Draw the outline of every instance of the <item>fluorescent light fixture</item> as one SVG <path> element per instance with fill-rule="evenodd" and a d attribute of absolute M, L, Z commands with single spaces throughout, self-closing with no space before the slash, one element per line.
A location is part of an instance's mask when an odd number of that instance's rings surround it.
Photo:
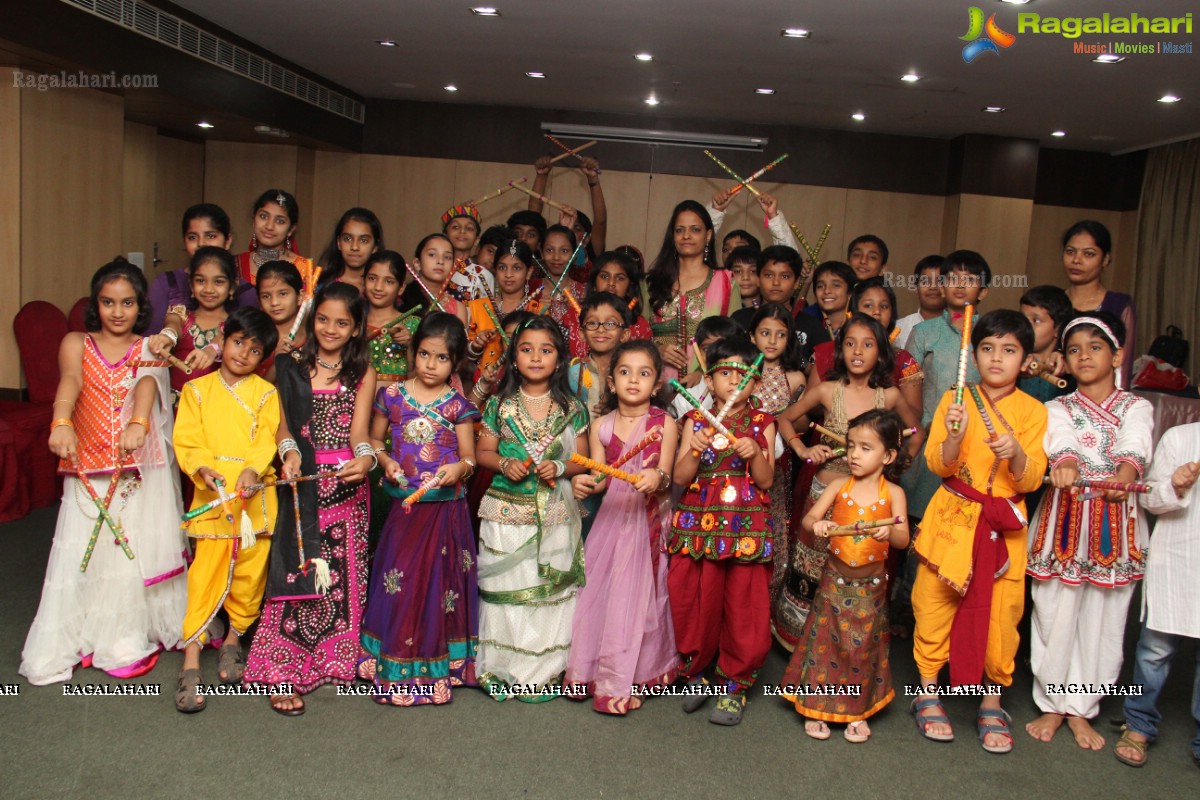
<path fill-rule="evenodd" d="M 1063 130 L 1057 130 L 1049 134 L 1053 137 L 1058 138 L 1062 138 L 1066 136 L 1067 132 Z"/>
<path fill-rule="evenodd" d="M 995 106 L 986 106 L 981 110 L 988 113 L 1002 113 L 1007 110 L 1005 107 Z"/>
<path fill-rule="evenodd" d="M 1182 99 L 1175 95 L 1168 93 L 1159 98 L 1157 102 L 1164 103 L 1174 103 L 1178 102 Z"/>
<path fill-rule="evenodd" d="M 900 77 L 900 80 L 903 82 L 914 83 L 920 80 L 920 76 L 915 73 L 910 72 Z"/>
<path fill-rule="evenodd" d="M 1125 57 L 1106 53 L 1097 56 L 1093 61 L 1097 63 L 1112 64 L 1119 63 L 1125 60 Z"/>
<path fill-rule="evenodd" d="M 788 38 L 809 38 L 811 34 L 807 29 L 799 28 L 786 28 L 781 30 L 781 36 Z"/>
<path fill-rule="evenodd" d="M 480 7 L 473 7 L 470 9 L 473 15 L 488 17 L 497 17 L 502 16 L 496 7 L 482 6 Z"/>
<path fill-rule="evenodd" d="M 866 120 L 866 115 L 861 112 L 857 112 L 851 115 L 853 120 L 860 122 Z"/>
<path fill-rule="evenodd" d="M 651 62 L 653 59 L 653 55 L 649 53 L 644 52 L 635 54 L 635 59 L 641 62 Z"/>
<path fill-rule="evenodd" d="M 385 39 L 381 40 L 377 40 L 377 44 L 387 47 L 396 47 L 398 46 L 396 41 L 391 39 Z"/>
<path fill-rule="evenodd" d="M 771 88 L 764 87 L 760 88 L 756 88 L 754 93 L 761 95 L 771 95 L 775 94 L 775 90 Z"/>
<path fill-rule="evenodd" d="M 530 72 L 526 72 L 525 75 L 530 78 L 541 79 L 545 78 L 545 74 L 541 72 L 532 71 Z"/>
<path fill-rule="evenodd" d="M 211 129 L 215 127 L 214 125 L 210 123 L 205 121 L 197 122 L 196 126 L 203 129 Z"/>
<path fill-rule="evenodd" d="M 458 87 L 453 84 L 448 84 L 443 87 L 446 91 L 450 92 L 454 92 L 458 91 Z"/>
<path fill-rule="evenodd" d="M 540 129 L 560 138 L 677 146 L 719 149 L 728 149 L 761 152 L 769 142 L 769 138 L 710 133 L 661 130 L 543 122 Z"/>

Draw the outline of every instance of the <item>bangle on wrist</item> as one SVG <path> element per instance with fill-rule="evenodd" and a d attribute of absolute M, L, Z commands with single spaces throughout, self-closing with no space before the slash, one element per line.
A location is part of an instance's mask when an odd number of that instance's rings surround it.
<path fill-rule="evenodd" d="M 140 425 L 148 432 L 150 428 L 150 423 L 148 419 L 143 417 L 131 417 L 127 425 L 137 424 Z"/>
<path fill-rule="evenodd" d="M 294 438 L 286 438 L 278 444 L 278 452 L 281 461 L 285 460 L 288 453 L 294 451 L 298 454 L 300 454 L 298 443 Z"/>
<path fill-rule="evenodd" d="M 666 489 L 670 482 L 670 478 L 666 471 L 661 468 L 655 468 L 660 477 L 660 482 L 658 488 L 660 492 Z"/>
<path fill-rule="evenodd" d="M 552 463 L 555 467 L 556 472 L 555 477 L 560 477 L 564 474 L 566 470 L 566 466 L 564 462 L 560 460 L 552 460 L 551 464 Z"/>
<path fill-rule="evenodd" d="M 74 429 L 73 421 L 68 418 L 56 418 L 51 423 L 50 428 L 52 432 L 56 427 L 66 426 Z"/>

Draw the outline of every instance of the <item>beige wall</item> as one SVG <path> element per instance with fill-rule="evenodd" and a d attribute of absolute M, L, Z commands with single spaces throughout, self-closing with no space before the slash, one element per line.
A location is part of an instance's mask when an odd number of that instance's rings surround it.
<path fill-rule="evenodd" d="M 1136 250 L 1136 211 L 1123 212 L 1042 205 L 1034 205 L 1029 234 L 1029 254 L 1026 268 L 1031 286 L 1046 283 L 1066 286 L 1062 265 L 1061 254 L 1062 250 L 1061 239 L 1063 232 L 1076 222 L 1086 219 L 1095 219 L 1108 227 L 1113 239 L 1112 262 L 1102 278 L 1108 288 L 1128 293 L 1132 292 L 1134 281 L 1134 262 Z"/>
<path fill-rule="evenodd" d="M 0 68 L 0 210 L 0 277 L 0 284 L 5 288 L 0 293 L 0 336 L 0 386 L 13 388 L 23 385 L 19 357 L 11 323 L 22 302 L 20 213 L 21 201 L 20 183 L 21 159 L 20 89 L 14 87 L 11 68 Z"/>

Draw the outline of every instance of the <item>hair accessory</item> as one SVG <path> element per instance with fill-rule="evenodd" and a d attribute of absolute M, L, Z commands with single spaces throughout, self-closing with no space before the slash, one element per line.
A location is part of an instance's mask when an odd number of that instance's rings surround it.
<path fill-rule="evenodd" d="M 517 250 L 518 240 L 514 239 L 509 242 L 508 255 L 512 257 L 517 257 L 518 255 Z"/>
<path fill-rule="evenodd" d="M 479 212 L 475 206 L 470 204 L 461 204 L 452 206 L 440 217 L 444 228 L 455 218 L 465 217 L 473 220 L 478 228 L 481 228 L 481 224 Z"/>
<path fill-rule="evenodd" d="M 276 204 L 286 209 L 286 200 L 285 196 L 282 192 L 278 192 L 275 199 Z"/>
<path fill-rule="evenodd" d="M 1098 318 L 1093 316 L 1083 316 L 1073 319 L 1064 326 L 1060 339 L 1065 343 L 1069 331 L 1076 326 L 1083 324 L 1093 325 L 1102 331 L 1114 349 L 1118 349 L 1122 347 L 1114 333 L 1108 325 Z"/>

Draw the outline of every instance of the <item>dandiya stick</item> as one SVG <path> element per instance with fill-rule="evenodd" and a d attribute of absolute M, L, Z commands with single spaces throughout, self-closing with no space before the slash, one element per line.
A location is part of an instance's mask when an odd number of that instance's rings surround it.
<path fill-rule="evenodd" d="M 847 438 L 832 431 L 815 422 L 810 422 L 810 429 L 815 430 L 830 439 L 844 446 L 847 444 Z"/>
<path fill-rule="evenodd" d="M 507 347 L 509 343 L 509 337 L 505 332 L 502 324 L 490 300 L 485 306 L 486 312 L 494 324 L 504 346 Z"/>
<path fill-rule="evenodd" d="M 1153 489 L 1152 485 L 1143 483 L 1131 483 L 1093 479 L 1079 478 L 1072 483 L 1074 487 L 1101 490 L 1122 491 L 1130 493 L 1141 494 L 1150 493 Z M 1049 484 L 1051 480 L 1047 475 L 1043 480 L 1044 484 Z"/>
<path fill-rule="evenodd" d="M 994 441 L 999 438 L 980 392 L 978 386 L 970 386 L 970 393 L 983 420 L 984 425 L 989 435 L 989 439 Z"/>
<path fill-rule="evenodd" d="M 105 523 L 104 518 L 98 515 L 81 563 L 80 571 L 85 573 L 88 566 L 100 533 Z M 115 491 L 120 480 L 124 464 L 117 462 L 114 474 L 111 479 L 106 495 L 103 501 L 106 509 L 110 508 L 115 495 Z"/>
<path fill-rule="evenodd" d="M 554 296 L 558 293 L 560 288 L 570 271 L 570 265 L 574 263 L 576 256 L 587 240 L 589 235 L 585 233 L 580 239 L 576 247 L 568 261 L 566 266 L 554 285 L 551 291 L 551 303 L 548 303 L 538 312 L 543 314 L 548 313 Z M 549 279 L 553 279 L 548 270 L 539 260 L 539 263 Z M 569 296 L 569 292 L 564 293 Z"/>
<path fill-rule="evenodd" d="M 705 148 L 704 154 L 714 161 L 732 177 L 757 197 L 762 195 L 756 188 L 750 185 L 746 180 L 742 178 L 709 150 Z"/>
<path fill-rule="evenodd" d="M 829 529 L 825 535 L 831 537 L 857 535 L 864 531 L 875 529 L 891 525 L 899 525 L 905 522 L 904 516 L 897 516 L 893 518 L 871 521 L 865 521 L 857 522 L 852 525 L 836 526 Z"/>
<path fill-rule="evenodd" d="M 466 267 L 467 263 L 465 259 L 456 259 L 454 266 L 443 281 L 439 291 L 438 297 L 440 298 L 445 296 L 448 289 L 451 284 L 453 278 Z"/>
<path fill-rule="evenodd" d="M 532 448 L 524 434 L 516 423 L 512 417 L 507 417 L 506 421 L 518 442 L 522 448 L 526 453 L 526 457 L 523 461 L 524 466 L 528 469 L 533 465 L 534 461 L 532 454 Z M 547 482 L 551 488 L 555 488 L 555 483 L 552 479 Z"/>
<path fill-rule="evenodd" d="M 565 150 L 565 152 L 550 159 L 550 163 L 556 163 L 570 156 L 575 155 L 584 150 L 597 144 L 598 140 L 593 140 L 586 142 L 575 148 L 570 148 L 554 137 L 546 133 L 546 137 L 554 143 Z"/>
<path fill-rule="evenodd" d="M 288 336 L 289 340 L 293 342 L 302 325 L 307 314 L 311 312 L 314 300 L 316 285 L 323 270 L 320 266 L 314 268 L 310 277 L 309 284 L 306 288 L 304 301 L 301 304 Z"/>
<path fill-rule="evenodd" d="M 716 417 L 718 421 L 723 421 L 733 406 L 733 405 L 752 380 L 759 374 L 761 365 L 765 358 L 765 354 L 760 352 L 741 379 L 734 392 L 727 400 L 719 413 Z"/>
<path fill-rule="evenodd" d="M 216 477 L 213 482 L 217 489 L 219 496 L 219 500 L 225 516 L 226 522 L 233 526 L 234 518 L 230 504 L 231 498 L 227 493 L 225 489 L 224 480 Z"/>
<path fill-rule="evenodd" d="M 832 449 L 830 458 L 833 459 L 839 458 L 845 456 L 847 451 L 845 446 L 840 446 Z M 805 463 L 813 463 L 813 458 L 806 458 Z"/>
<path fill-rule="evenodd" d="M 300 507 L 299 490 L 293 485 L 292 491 L 293 497 L 293 509 L 295 524 L 295 533 L 297 545 L 299 563 L 298 567 L 301 571 L 306 573 L 308 563 L 304 553 Z"/>
<path fill-rule="evenodd" d="M 675 379 L 670 379 L 670 385 L 694 407 L 717 432 L 723 435 L 730 440 L 731 445 L 737 441 L 737 438 L 724 426 L 722 422 L 712 415 L 712 413 L 703 407 L 699 400 L 692 396 L 680 382 Z"/>
<path fill-rule="evenodd" d="M 730 190 L 731 195 L 736 195 L 743 188 L 748 188 L 749 183 L 755 180 L 779 164 L 780 162 L 788 157 L 787 152 L 749 176 L 744 183 L 739 183 Z"/>
<path fill-rule="evenodd" d="M 1056 387 L 1062 389 L 1068 387 L 1068 381 L 1054 374 L 1048 370 L 1038 362 L 1034 360 L 1029 367 L 1030 374 L 1038 377 Z"/>
<path fill-rule="evenodd" d="M 121 547 L 128 559 L 133 560 L 134 555 L 120 524 L 113 518 L 84 471 L 77 458 L 71 461 L 77 477 L 92 501 L 96 506 L 100 516 L 113 532 L 116 543 Z"/>
<path fill-rule="evenodd" d="M 577 453 L 572 453 L 568 459 L 572 462 L 581 465 L 588 469 L 599 472 L 603 475 L 624 481 L 633 484 L 637 482 L 637 476 L 617 468 L 581 455 Z"/>
<path fill-rule="evenodd" d="M 383 325 L 375 335 L 369 338 L 386 337 L 392 333 L 394 329 L 407 319 L 419 313 L 423 310 L 423 306 L 417 306 L 396 317 Z"/>
<path fill-rule="evenodd" d="M 702 373 L 707 373 L 707 368 L 705 356 L 699 343 L 696 339 L 692 339 L 694 353 L 699 366 Z"/>
<path fill-rule="evenodd" d="M 487 201 L 498 197 L 513 188 L 511 182 L 499 188 L 465 204 L 471 206 L 477 206 Z M 516 183 L 524 183 L 527 179 L 524 176 L 516 181 Z"/>
<path fill-rule="evenodd" d="M 529 195 L 530 196 L 540 200 L 544 203 L 561 211 L 568 211 L 564 205 L 553 200 L 524 186 L 513 182 L 509 182 L 512 187 Z"/>
<path fill-rule="evenodd" d="M 433 293 L 410 264 L 405 259 L 404 264 L 406 269 L 416 282 L 425 292 L 431 299 L 440 311 L 446 311 L 442 305 L 438 296 L 434 295 Z"/>
<path fill-rule="evenodd" d="M 678 301 L 678 313 L 677 317 L 678 325 L 678 347 L 682 352 L 685 358 L 687 358 L 687 320 L 686 293 L 681 290 Z"/>
<path fill-rule="evenodd" d="M 420 501 L 423 496 L 431 490 L 436 487 L 445 474 L 442 470 L 428 479 L 414 492 L 407 497 L 402 501 L 406 514 L 411 512 L 411 506 Z"/>
<path fill-rule="evenodd" d="M 661 440 L 662 436 L 662 432 L 661 427 L 657 426 L 633 447 L 618 457 L 611 466 L 615 468 L 619 468 L 641 452 L 647 447 L 653 443 Z M 601 478 L 597 477 L 594 483 L 599 483 Z"/>
<path fill-rule="evenodd" d="M 523 300 L 516 310 L 523 310 L 532 302 L 539 298 L 543 291 L 544 286 L 539 286 Z"/>
<path fill-rule="evenodd" d="M 193 369 L 183 361 L 175 356 L 171 353 L 167 353 L 165 357 L 169 364 L 180 370 L 186 375 L 192 374 Z"/>
<path fill-rule="evenodd" d="M 962 332 L 962 341 L 960 351 L 954 400 L 955 404 L 962 405 L 966 386 L 966 377 L 971 345 L 971 335 L 974 307 L 969 304 L 965 307 Z M 960 428 L 959 422 L 955 421 L 952 425 L 953 432 L 957 432 Z"/>

